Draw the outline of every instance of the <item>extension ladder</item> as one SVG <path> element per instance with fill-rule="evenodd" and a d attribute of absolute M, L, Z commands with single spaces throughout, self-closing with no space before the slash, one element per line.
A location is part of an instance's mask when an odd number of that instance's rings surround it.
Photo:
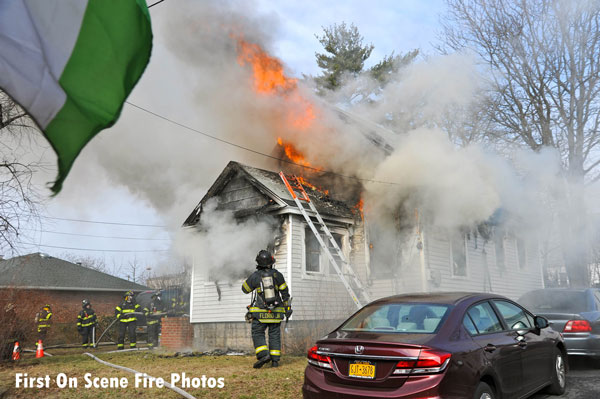
<path fill-rule="evenodd" d="M 298 179 L 295 175 L 287 176 L 281 171 L 279 175 L 290 193 L 296 204 L 329 260 L 358 309 L 362 308 L 363 304 L 370 302 L 369 296 L 365 288 L 345 257 L 342 251 L 319 213 Z M 327 246 L 317 228 L 311 219 L 307 211 L 302 202 L 307 203 L 310 209 L 316 218 L 321 229 L 325 234 L 331 244 L 331 248 Z M 329 249 L 334 249 L 338 258 L 347 271 L 355 286 L 354 289 L 342 271 L 342 269 Z M 357 291 L 363 297 L 361 298 L 357 295 Z"/>

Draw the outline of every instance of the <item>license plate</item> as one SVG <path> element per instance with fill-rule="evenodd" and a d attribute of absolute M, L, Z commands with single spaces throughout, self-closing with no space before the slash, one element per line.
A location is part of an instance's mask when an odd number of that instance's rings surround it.
<path fill-rule="evenodd" d="M 369 379 L 375 379 L 375 364 L 368 361 L 351 361 L 349 365 L 349 376 L 351 377 Z"/>

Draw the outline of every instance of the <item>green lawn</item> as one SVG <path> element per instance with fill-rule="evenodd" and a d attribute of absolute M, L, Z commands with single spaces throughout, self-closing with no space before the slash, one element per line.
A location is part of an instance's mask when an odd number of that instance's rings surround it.
<path fill-rule="evenodd" d="M 306 359 L 301 357 L 284 356 L 279 368 L 273 369 L 268 365 L 258 370 L 253 369 L 254 357 L 248 356 L 213 356 L 167 357 L 160 353 L 145 351 L 124 353 L 104 354 L 100 350 L 93 353 L 103 360 L 140 371 L 155 377 L 163 377 L 167 383 L 171 381 L 171 373 L 184 374 L 191 379 L 195 377 L 200 384 L 203 374 L 208 378 L 223 378 L 224 388 L 184 388 L 184 390 L 197 398 L 238 398 L 242 399 L 259 398 L 295 399 L 301 397 L 301 388 Z M 101 364 L 82 354 L 82 350 L 53 350 L 55 356 L 36 359 L 28 352 L 21 361 L 0 365 L 0 387 L 5 397 L 16 398 L 42 397 L 75 398 L 119 398 L 125 396 L 167 398 L 181 398 L 181 396 L 167 388 L 134 388 L 135 375 Z M 127 388 L 85 388 L 84 374 L 91 373 L 91 377 L 126 377 L 129 384 Z M 27 373 L 29 377 L 39 377 L 50 376 L 50 388 L 15 388 L 15 373 Z M 60 372 L 70 377 L 77 377 L 78 389 L 57 388 L 56 377 Z M 181 382 L 176 385 L 181 388 Z"/>

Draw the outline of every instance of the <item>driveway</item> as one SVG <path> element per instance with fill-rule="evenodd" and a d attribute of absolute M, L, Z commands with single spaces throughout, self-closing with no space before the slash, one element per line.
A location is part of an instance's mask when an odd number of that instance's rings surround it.
<path fill-rule="evenodd" d="M 572 358 L 569 362 L 570 369 L 567 378 L 567 392 L 559 398 L 571 399 L 595 399 L 600 398 L 600 368 L 587 359 L 577 358 Z M 528 399 L 558 398 L 559 397 L 543 394 L 537 394 Z"/>

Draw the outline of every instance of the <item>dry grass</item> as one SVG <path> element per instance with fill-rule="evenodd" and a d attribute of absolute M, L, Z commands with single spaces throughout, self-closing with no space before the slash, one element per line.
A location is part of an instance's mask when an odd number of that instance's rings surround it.
<path fill-rule="evenodd" d="M 289 399 L 301 397 L 301 388 L 304 368 L 306 364 L 305 358 L 284 356 L 279 368 L 273 370 L 268 365 L 258 370 L 253 369 L 254 357 L 248 356 L 231 356 L 163 357 L 158 353 L 138 352 L 107 354 L 98 351 L 96 355 L 103 360 L 144 372 L 155 377 L 162 377 L 169 383 L 171 373 L 185 373 L 187 377 L 224 377 L 225 386 L 221 389 L 197 388 L 185 388 L 186 391 L 197 398 L 213 398 L 266 399 L 270 398 Z M 16 364 L 5 364 L 0 367 L 0 386 L 6 397 L 15 398 L 28 398 L 33 396 L 48 398 L 119 398 L 125 396 L 163 398 L 181 398 L 181 396 L 166 388 L 134 388 L 134 375 L 101 364 L 88 357 L 81 354 L 82 350 L 54 350 L 55 356 L 41 359 L 34 359 L 32 354 L 27 354 L 25 358 Z M 126 388 L 106 389 L 95 388 L 85 389 L 83 375 L 88 372 L 97 377 L 127 377 L 130 385 Z M 33 377 L 49 375 L 52 381 L 50 388 L 36 389 L 15 389 L 15 373 L 21 372 Z M 59 389 L 53 381 L 58 373 L 64 373 L 71 377 L 78 377 L 78 389 Z"/>

